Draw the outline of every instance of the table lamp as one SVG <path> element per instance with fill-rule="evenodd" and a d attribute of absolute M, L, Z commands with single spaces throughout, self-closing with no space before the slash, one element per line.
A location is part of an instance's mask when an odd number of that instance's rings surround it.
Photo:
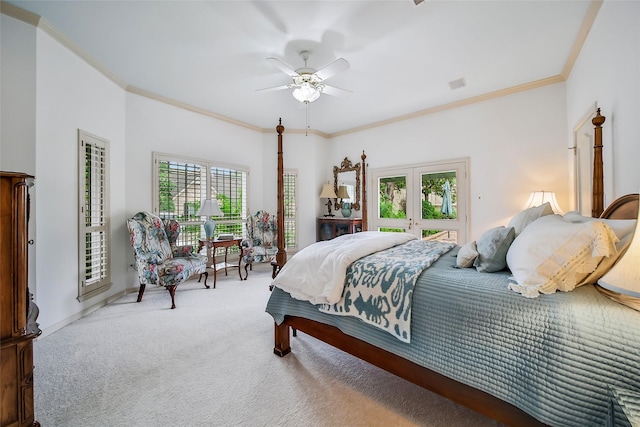
<path fill-rule="evenodd" d="M 214 236 L 214 232 L 216 227 L 216 222 L 208 218 L 212 216 L 219 217 L 224 215 L 220 209 L 218 203 L 217 199 L 206 199 L 202 201 L 201 206 L 198 212 L 197 211 L 197 216 L 206 216 L 207 220 L 203 224 L 207 240 L 213 240 Z"/>
<path fill-rule="evenodd" d="M 327 204 L 328 210 L 328 214 L 324 215 L 326 217 L 331 217 L 335 216 L 332 212 L 332 205 L 331 198 L 336 199 L 337 197 L 334 188 L 332 184 L 326 183 L 328 184 L 324 184 L 323 188 L 320 195 L 320 198 L 326 198 L 328 199 Z"/>
<path fill-rule="evenodd" d="M 540 206 L 548 202 L 549 202 L 552 209 L 554 213 L 562 215 L 564 213 L 559 206 L 554 192 L 544 191 L 533 191 L 524 207 L 524 209 L 532 208 L 530 207 Z"/>

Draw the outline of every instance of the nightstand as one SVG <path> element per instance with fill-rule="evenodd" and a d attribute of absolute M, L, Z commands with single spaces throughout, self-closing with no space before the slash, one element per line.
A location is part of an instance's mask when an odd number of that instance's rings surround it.
<path fill-rule="evenodd" d="M 634 391 L 623 388 L 609 386 L 609 408 L 606 427 L 636 427 L 640 426 L 640 391 Z"/>

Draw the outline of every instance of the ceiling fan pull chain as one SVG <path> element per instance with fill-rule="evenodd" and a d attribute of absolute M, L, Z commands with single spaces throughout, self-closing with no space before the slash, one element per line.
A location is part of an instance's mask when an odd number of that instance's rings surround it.
<path fill-rule="evenodd" d="M 306 106 L 306 123 L 305 132 L 305 136 L 308 136 L 309 122 L 309 102 L 305 102 Z"/>

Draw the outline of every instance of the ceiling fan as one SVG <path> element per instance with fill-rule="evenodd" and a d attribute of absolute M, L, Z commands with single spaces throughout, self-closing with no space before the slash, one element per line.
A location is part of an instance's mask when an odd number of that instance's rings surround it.
<path fill-rule="evenodd" d="M 332 86 L 327 85 L 323 82 L 338 73 L 346 70 L 350 67 L 348 61 L 342 58 L 337 59 L 319 70 L 307 67 L 307 61 L 310 56 L 309 50 L 304 50 L 299 53 L 304 62 L 304 67 L 295 70 L 290 66 L 277 58 L 271 57 L 266 59 L 267 61 L 291 77 L 293 81 L 289 84 L 257 90 L 260 91 L 274 91 L 288 89 L 293 89 L 292 94 L 295 99 L 305 104 L 308 104 L 318 99 L 322 93 L 334 96 L 343 96 L 353 92 Z"/>

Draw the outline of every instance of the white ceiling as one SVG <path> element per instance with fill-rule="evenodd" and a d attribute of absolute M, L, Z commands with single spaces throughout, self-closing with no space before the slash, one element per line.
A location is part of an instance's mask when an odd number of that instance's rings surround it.
<path fill-rule="evenodd" d="M 127 85 L 260 128 L 273 128 L 281 116 L 286 129 L 305 129 L 307 111 L 291 95 L 290 90 L 260 93 L 255 90 L 290 83 L 289 77 L 266 61 L 267 57 L 276 57 L 296 68 L 304 66 L 298 54 L 302 49 L 311 51 L 308 66 L 317 69 L 342 56 L 350 63 L 351 68 L 328 79 L 327 83 L 354 92 L 345 98 L 325 95 L 309 105 L 309 129 L 332 134 L 528 83 L 561 75 L 582 29 L 591 1 L 543 0 L 525 1 L 513 0 L 483 1 L 428 0 L 416 6 L 412 0 L 368 1 L 104 1 L 91 0 L 37 1 L 25 0 L 7 2 L 39 15 Z M 449 82 L 464 77 L 468 86 L 455 90 L 450 89 Z"/>

